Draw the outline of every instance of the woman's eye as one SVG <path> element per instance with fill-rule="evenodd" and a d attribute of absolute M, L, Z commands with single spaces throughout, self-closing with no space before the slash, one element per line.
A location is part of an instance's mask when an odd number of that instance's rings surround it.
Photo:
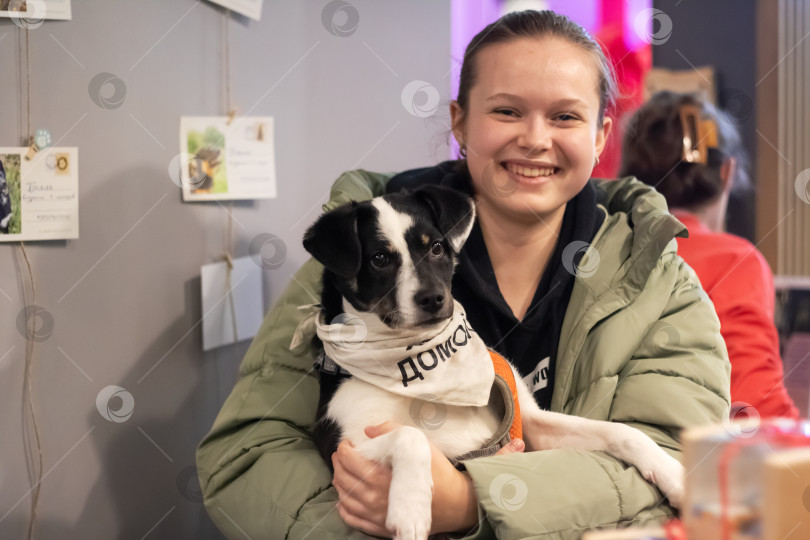
<path fill-rule="evenodd" d="M 557 120 L 563 122 L 572 121 L 577 119 L 577 117 L 572 114 L 567 113 L 563 113 L 557 116 Z"/>
<path fill-rule="evenodd" d="M 437 241 L 432 244 L 431 249 L 431 254 L 438 257 L 444 254 L 444 248 L 442 243 L 438 241 Z"/>
<path fill-rule="evenodd" d="M 381 252 L 377 252 L 371 256 L 371 262 L 372 266 L 378 269 L 384 268 L 389 262 L 389 258 L 385 253 Z"/>
<path fill-rule="evenodd" d="M 513 110 L 509 109 L 497 109 L 493 111 L 497 114 L 499 114 L 509 116 L 517 116 L 517 112 Z"/>

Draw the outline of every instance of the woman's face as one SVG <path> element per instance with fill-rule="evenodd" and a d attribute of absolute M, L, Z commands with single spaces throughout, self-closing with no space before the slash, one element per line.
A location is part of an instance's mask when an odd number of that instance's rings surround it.
<path fill-rule="evenodd" d="M 494 212 L 513 219 L 545 220 L 563 212 L 567 202 L 581 190 L 589 178 L 596 158 L 603 149 L 611 120 L 606 117 L 602 127 L 598 126 L 599 102 L 599 81 L 595 60 L 578 46 L 557 37 L 542 38 L 519 38 L 508 42 L 489 45 L 480 51 L 475 59 L 476 81 L 470 90 L 466 114 L 454 101 L 451 108 L 454 135 L 466 148 L 468 166 L 472 177 L 480 212 Z"/>

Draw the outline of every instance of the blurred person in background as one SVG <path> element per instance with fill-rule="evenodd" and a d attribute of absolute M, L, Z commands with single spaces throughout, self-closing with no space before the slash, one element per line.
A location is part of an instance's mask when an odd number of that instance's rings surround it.
<path fill-rule="evenodd" d="M 634 176 L 663 194 L 672 213 L 688 228 L 690 238 L 678 238 L 678 254 L 694 269 L 717 311 L 732 367 L 731 380 L 732 416 L 798 417 L 798 411 L 784 385 L 778 335 L 774 322 L 775 294 L 771 270 L 761 253 L 747 240 L 725 232 L 725 217 L 730 192 L 734 189 L 746 189 L 749 183 L 746 155 L 738 132 L 729 116 L 695 94 L 681 94 L 665 91 L 656 94 L 635 113 L 626 128 L 620 176 Z"/>

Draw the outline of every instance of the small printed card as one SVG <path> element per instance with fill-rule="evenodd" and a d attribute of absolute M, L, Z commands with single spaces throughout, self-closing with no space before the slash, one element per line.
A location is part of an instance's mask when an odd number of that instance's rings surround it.
<path fill-rule="evenodd" d="M 201 269 L 202 308 L 203 314 L 203 350 L 207 351 L 214 348 L 253 338 L 258 331 L 263 318 L 261 269 L 250 256 L 232 260 L 233 266 L 229 274 L 227 263 L 223 262 L 205 265 Z"/>
<path fill-rule="evenodd" d="M 20 20 L 20 26 L 33 28 L 39 25 L 44 19 L 65 20 L 71 19 L 71 0 L 0 0 L 0 17 L 7 17 Z"/>
<path fill-rule="evenodd" d="M 181 166 L 180 177 L 184 201 L 199 201 L 276 198 L 276 182 L 272 117 L 236 117 L 229 122 L 229 117 L 182 117 L 180 126 Z"/>
<path fill-rule="evenodd" d="M 74 239 L 79 238 L 78 193 L 78 149 L 74 147 L 50 147 L 37 152 L 28 160 L 29 149 L 24 147 L 0 147 L 0 242 L 39 240 Z"/>
<path fill-rule="evenodd" d="M 212 2 L 223 6 L 233 11 L 246 16 L 259 22 L 261 16 L 263 0 L 209 0 Z"/>

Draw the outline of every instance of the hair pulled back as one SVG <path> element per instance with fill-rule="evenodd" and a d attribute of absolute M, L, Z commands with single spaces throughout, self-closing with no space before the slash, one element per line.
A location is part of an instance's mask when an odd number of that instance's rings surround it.
<path fill-rule="evenodd" d="M 602 126 L 606 109 L 614 103 L 618 92 L 616 80 L 612 67 L 600 46 L 581 26 L 562 15 L 549 11 L 527 10 L 509 13 L 487 26 L 472 39 L 466 49 L 461 69 L 457 101 L 462 111 L 467 113 L 470 89 L 475 85 L 477 76 L 475 59 L 478 53 L 489 45 L 508 42 L 520 38 L 534 38 L 555 37 L 563 39 L 582 48 L 586 52 L 592 56 L 598 73 L 600 106 L 597 125 Z"/>
<path fill-rule="evenodd" d="M 632 175 L 648 185 L 652 185 L 665 197 L 670 208 L 679 208 L 695 210 L 718 199 L 723 192 L 724 184 L 721 174 L 722 163 L 728 158 L 736 159 L 735 188 L 744 188 L 748 186 L 747 157 L 740 136 L 730 117 L 696 94 L 683 94 L 667 91 L 656 94 L 637 111 L 628 124 L 624 137 L 620 175 Z M 708 163 L 690 162 L 683 159 L 684 145 L 684 132 L 679 113 L 684 105 L 696 106 L 703 117 L 714 121 L 717 133 L 717 149 L 720 159 L 710 159 Z"/>

